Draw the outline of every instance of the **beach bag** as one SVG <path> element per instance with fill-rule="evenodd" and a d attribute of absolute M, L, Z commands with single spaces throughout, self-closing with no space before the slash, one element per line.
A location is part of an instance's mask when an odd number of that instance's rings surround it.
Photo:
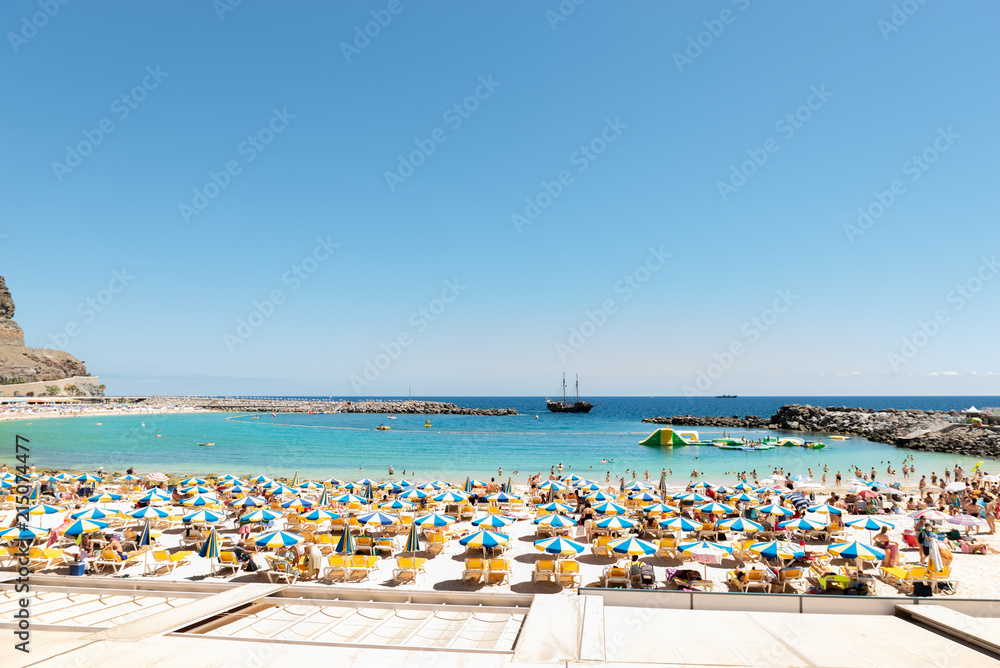
<path fill-rule="evenodd" d="M 931 597 L 933 594 L 933 588 L 929 583 L 923 582 L 915 582 L 913 585 L 913 596 L 918 597 Z"/>
<path fill-rule="evenodd" d="M 248 572 L 255 572 L 259 570 L 259 566 L 254 562 L 252 558 L 245 561 L 243 565 L 244 569 Z"/>

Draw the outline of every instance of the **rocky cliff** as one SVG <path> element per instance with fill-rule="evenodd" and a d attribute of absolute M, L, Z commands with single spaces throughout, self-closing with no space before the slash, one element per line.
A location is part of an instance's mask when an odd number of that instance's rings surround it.
<path fill-rule="evenodd" d="M 15 307 L 11 294 L 6 285 L 4 278 L 0 275 L 0 382 L 7 384 L 12 383 L 55 380 L 77 376 L 84 376 L 88 374 L 83 363 L 68 353 L 56 350 L 28 348 L 24 346 L 24 338 L 22 329 L 13 319 Z"/>

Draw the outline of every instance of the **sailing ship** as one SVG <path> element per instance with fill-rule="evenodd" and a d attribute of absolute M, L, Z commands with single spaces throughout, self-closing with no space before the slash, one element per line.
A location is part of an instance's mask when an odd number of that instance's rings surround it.
<path fill-rule="evenodd" d="M 566 396 L 566 381 L 564 372 L 562 381 L 563 395 L 563 401 L 554 401 L 550 400 L 546 396 L 546 406 L 551 412 L 564 413 L 587 413 L 596 405 L 585 401 L 580 401 L 579 396 L 579 386 L 578 375 L 576 379 L 576 400 L 573 404 L 568 402 Z"/>

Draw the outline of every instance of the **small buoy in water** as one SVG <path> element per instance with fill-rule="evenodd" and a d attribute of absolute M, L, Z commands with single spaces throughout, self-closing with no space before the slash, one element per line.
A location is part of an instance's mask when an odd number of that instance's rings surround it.
<path fill-rule="evenodd" d="M 540 418 L 539 417 L 536 413 L 535 418 L 536 420 Z"/>

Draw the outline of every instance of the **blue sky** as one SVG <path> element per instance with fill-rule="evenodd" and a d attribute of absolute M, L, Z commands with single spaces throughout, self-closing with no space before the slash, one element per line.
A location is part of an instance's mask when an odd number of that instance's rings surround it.
<path fill-rule="evenodd" d="M 432 3 L 411 2 L 294 3 L 147 3 L 94 5 L 3 2 L 0 80 L 0 263 L 29 346 L 66 348 L 109 384 L 109 393 L 316 394 L 380 396 L 414 394 L 555 394 L 562 371 L 580 374 L 587 394 L 995 394 L 999 382 L 995 196 L 999 142 L 995 73 L 1000 7 L 991 2 L 901 3 L 585 2 L 563 17 L 558 2 Z"/>

